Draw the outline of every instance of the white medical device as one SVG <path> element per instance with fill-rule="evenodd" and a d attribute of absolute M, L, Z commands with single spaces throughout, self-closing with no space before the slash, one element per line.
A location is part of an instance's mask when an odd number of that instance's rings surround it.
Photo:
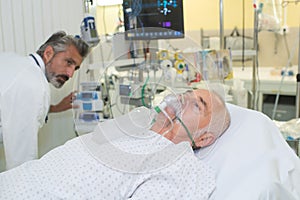
<path fill-rule="evenodd" d="M 100 119 L 100 117 L 98 113 L 92 112 L 83 112 L 85 113 L 81 113 L 79 116 L 79 117 L 80 122 L 95 122 L 97 123 Z"/>
<path fill-rule="evenodd" d="M 97 91 L 82 91 L 84 92 L 80 92 L 76 95 L 76 99 L 74 102 L 79 108 L 80 109 L 84 111 L 102 111 L 103 109 L 103 102 L 101 97 L 101 93 Z"/>
<path fill-rule="evenodd" d="M 86 14 L 85 18 L 83 20 L 80 29 L 81 27 L 81 35 L 82 39 L 88 43 L 89 45 L 94 46 L 95 46 L 99 43 L 100 39 L 99 39 L 95 24 L 95 18 L 92 16 L 88 14 Z"/>
<path fill-rule="evenodd" d="M 90 14 L 89 13 L 89 3 L 93 4 L 93 1 L 91 0 L 85 0 L 85 16 L 82 22 L 80 27 L 81 31 L 81 38 L 85 41 L 91 46 L 96 46 L 99 42 L 100 40 L 96 29 L 95 22 L 95 18 Z"/>
<path fill-rule="evenodd" d="M 101 119 L 100 114 L 103 109 L 103 102 L 101 98 L 101 93 L 98 91 L 84 91 L 77 93 L 76 98 L 76 99 L 73 104 L 77 106 L 76 111 L 77 115 L 76 113 L 75 122 L 76 132 L 80 134 L 91 132 L 100 120 Z"/>

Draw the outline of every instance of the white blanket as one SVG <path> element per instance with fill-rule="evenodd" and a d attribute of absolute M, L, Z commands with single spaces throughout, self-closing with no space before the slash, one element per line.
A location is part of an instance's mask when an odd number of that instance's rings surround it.
<path fill-rule="evenodd" d="M 195 157 L 191 149 L 183 153 L 178 159 L 166 166 L 156 171 L 139 173 L 128 173 L 106 165 L 97 159 L 86 147 L 94 138 L 99 133 L 95 132 L 76 138 L 57 148 L 51 151 L 38 160 L 28 162 L 18 167 L 0 174 L 0 199 L 28 199 L 32 200 L 39 199 L 81 199 L 165 199 L 208 199 L 215 187 L 214 174 L 211 168 L 206 165 Z M 158 135 L 154 137 L 157 142 L 145 140 L 141 143 L 137 143 L 128 138 L 120 140 L 114 144 L 122 145 L 123 149 L 135 153 L 146 152 L 147 150 L 160 149 L 162 144 L 173 145 L 168 140 Z M 188 145 L 186 142 L 179 145 Z M 122 158 L 116 158 L 116 160 L 122 160 Z"/>

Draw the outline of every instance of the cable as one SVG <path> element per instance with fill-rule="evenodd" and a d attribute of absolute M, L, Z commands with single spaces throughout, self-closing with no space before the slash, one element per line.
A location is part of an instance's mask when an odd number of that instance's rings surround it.
<path fill-rule="evenodd" d="M 142 87 L 141 94 L 142 105 L 146 107 L 147 107 L 146 103 L 145 102 L 145 87 L 146 87 L 149 80 L 149 76 L 148 76 L 145 82 Z"/>
<path fill-rule="evenodd" d="M 105 5 L 103 8 L 103 20 L 104 34 L 106 39 L 107 33 L 106 20 L 105 15 L 106 17 L 105 12 Z"/>
<path fill-rule="evenodd" d="M 286 35 L 286 31 L 284 31 L 283 38 L 284 38 L 284 42 L 286 49 L 288 57 L 289 59 L 290 57 L 290 53 L 289 49 Z M 290 62 L 288 63 L 287 63 L 291 68 L 292 64 L 291 62 Z"/>

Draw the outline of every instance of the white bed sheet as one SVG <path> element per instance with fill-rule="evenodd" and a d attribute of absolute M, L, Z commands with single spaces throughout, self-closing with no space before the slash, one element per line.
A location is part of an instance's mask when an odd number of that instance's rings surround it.
<path fill-rule="evenodd" d="M 247 109 L 230 104 L 226 104 L 231 114 L 231 124 L 229 128 L 217 141 L 213 146 L 199 150 L 196 154 L 200 159 L 206 162 L 216 170 L 217 176 L 217 187 L 211 199 L 224 200 L 277 200 L 281 199 L 288 200 L 300 200 L 300 160 L 286 142 L 276 126 L 267 116 L 259 112 Z"/>

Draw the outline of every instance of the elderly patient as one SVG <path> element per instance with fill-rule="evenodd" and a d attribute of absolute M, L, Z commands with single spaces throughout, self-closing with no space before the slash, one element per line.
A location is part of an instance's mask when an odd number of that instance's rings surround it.
<path fill-rule="evenodd" d="M 228 127 L 230 119 L 224 103 L 215 93 L 204 90 L 194 90 L 177 96 L 176 112 L 168 106 L 157 115 L 153 124 L 152 111 L 143 107 L 133 110 L 127 114 L 99 124 L 93 132 L 68 141 L 65 145 L 56 148 L 45 155 L 41 159 L 27 162 L 20 166 L 0 174 L 0 199 L 208 199 L 215 189 L 214 171 L 204 163 L 195 157 L 191 147 L 196 148 L 207 146 L 214 142 Z"/>

